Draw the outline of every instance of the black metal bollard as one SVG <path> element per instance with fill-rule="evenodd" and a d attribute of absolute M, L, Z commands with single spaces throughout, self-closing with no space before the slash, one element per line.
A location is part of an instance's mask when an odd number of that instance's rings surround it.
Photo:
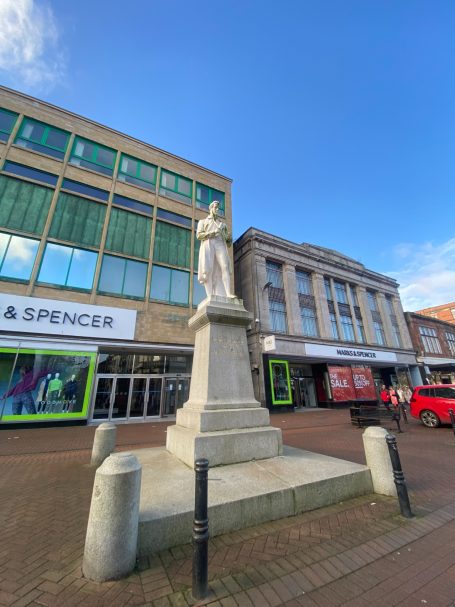
<path fill-rule="evenodd" d="M 455 419 L 454 410 L 451 408 L 450 407 L 448 411 L 449 413 L 453 430 L 455 436 Z"/>
<path fill-rule="evenodd" d="M 193 560 L 192 583 L 192 594 L 195 599 L 203 599 L 207 597 L 208 593 L 208 541 L 209 537 L 208 516 L 208 473 L 209 463 L 207 459 L 199 459 L 195 461 L 195 506 L 193 530 Z"/>
<path fill-rule="evenodd" d="M 400 459 L 397 446 L 396 437 L 392 435 L 386 436 L 386 440 L 393 470 L 394 481 L 397 489 L 397 494 L 402 515 L 407 518 L 413 518 L 414 516 L 411 510 L 404 474 L 402 470 Z"/>

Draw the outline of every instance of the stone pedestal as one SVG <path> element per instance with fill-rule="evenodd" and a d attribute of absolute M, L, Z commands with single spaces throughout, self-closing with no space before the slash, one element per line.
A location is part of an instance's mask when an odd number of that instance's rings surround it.
<path fill-rule="evenodd" d="M 241 300 L 214 296 L 201 302 L 196 313 L 189 321 L 189 325 L 196 333 L 191 385 L 189 399 L 177 413 L 176 425 L 168 428 L 166 448 L 191 468 L 194 462 L 197 458 L 208 458 L 211 467 L 274 457 L 282 453 L 281 431 L 270 426 L 268 410 L 264 409 L 254 397 L 246 333 L 246 329 L 252 320 L 252 314 L 246 311 Z"/>

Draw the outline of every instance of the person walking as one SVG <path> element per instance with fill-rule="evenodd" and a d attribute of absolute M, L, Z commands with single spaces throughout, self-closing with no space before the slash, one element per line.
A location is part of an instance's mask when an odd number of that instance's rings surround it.
<path fill-rule="evenodd" d="M 390 396 L 389 391 L 386 387 L 384 383 L 381 387 L 380 397 L 383 404 L 386 408 L 387 409 L 391 408 L 390 407 Z"/>

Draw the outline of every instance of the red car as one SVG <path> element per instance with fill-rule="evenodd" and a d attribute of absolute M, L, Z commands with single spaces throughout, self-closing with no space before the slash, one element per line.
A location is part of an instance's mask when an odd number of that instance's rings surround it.
<path fill-rule="evenodd" d="M 410 410 L 412 416 L 421 420 L 424 425 L 433 428 L 437 427 L 442 423 L 451 423 L 449 408 L 455 410 L 455 384 L 441 384 L 433 385 L 419 386 L 415 387 L 410 401 Z"/>

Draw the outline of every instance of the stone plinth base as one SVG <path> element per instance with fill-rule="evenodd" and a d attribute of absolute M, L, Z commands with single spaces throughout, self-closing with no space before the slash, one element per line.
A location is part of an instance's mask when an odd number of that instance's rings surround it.
<path fill-rule="evenodd" d="M 201 302 L 195 315 L 190 319 L 189 324 L 196 332 L 192 376 L 189 399 L 177 413 L 176 425 L 168 428 L 166 448 L 188 466 L 193 467 L 197 458 L 208 458 L 210 467 L 275 457 L 282 453 L 281 430 L 270 426 L 269 413 L 255 400 L 252 381 L 246 333 L 246 329 L 252 319 L 252 314 L 246 311 L 241 300 L 214 296 Z"/>
<path fill-rule="evenodd" d="M 208 512 L 210 537 L 298 514 L 373 492 L 370 470 L 365 466 L 311 452 L 285 446 L 281 457 L 217 467 L 209 469 L 208 498 Z M 134 452 L 142 466 L 142 484 L 140 505 L 138 551 L 140 556 L 150 555 L 165 549 L 190 542 L 194 513 L 195 472 L 163 448 L 137 450 Z"/>

